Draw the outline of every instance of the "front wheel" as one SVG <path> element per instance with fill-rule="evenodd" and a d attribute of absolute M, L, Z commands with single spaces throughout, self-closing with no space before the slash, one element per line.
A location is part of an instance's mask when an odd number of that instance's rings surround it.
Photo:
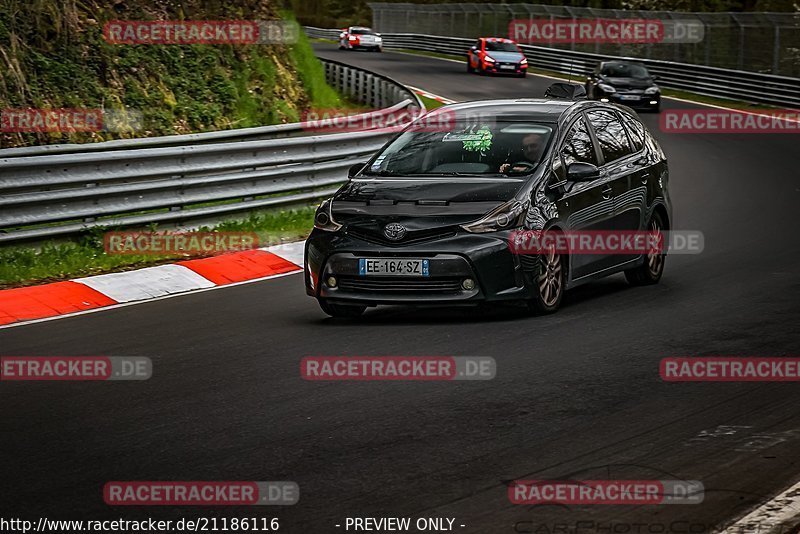
<path fill-rule="evenodd" d="M 361 316 L 366 309 L 366 306 L 337 304 L 328 302 L 326 299 L 318 299 L 319 305 L 323 312 L 332 317 L 339 318 L 355 318 Z"/>
<path fill-rule="evenodd" d="M 664 223 L 661 217 L 658 213 L 654 213 L 648 225 L 648 232 L 651 236 L 652 241 L 659 244 L 659 248 L 655 248 L 647 253 L 643 264 L 633 269 L 626 270 L 624 273 L 629 283 L 634 286 L 649 285 L 657 284 L 659 282 L 664 270 L 666 255 L 661 247 L 664 237 L 663 233 Z"/>
<path fill-rule="evenodd" d="M 527 302 L 528 310 L 535 314 L 540 315 L 554 313 L 560 306 L 564 292 L 566 276 L 566 262 L 561 254 L 556 253 L 554 244 L 540 256 L 540 268 L 534 279 L 536 286 L 535 297 Z"/>
<path fill-rule="evenodd" d="M 474 73 L 475 71 L 476 70 L 472 67 L 470 59 L 467 59 L 466 69 L 467 73 Z"/>

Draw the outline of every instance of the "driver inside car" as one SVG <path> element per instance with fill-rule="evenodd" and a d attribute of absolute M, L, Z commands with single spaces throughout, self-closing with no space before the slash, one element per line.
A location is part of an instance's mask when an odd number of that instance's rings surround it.
<path fill-rule="evenodd" d="M 546 147 L 547 135 L 540 133 L 531 133 L 524 136 L 522 140 L 522 159 L 509 160 L 515 155 L 509 156 L 508 160 L 500 166 L 499 173 L 521 173 L 531 170 L 540 159 Z"/>

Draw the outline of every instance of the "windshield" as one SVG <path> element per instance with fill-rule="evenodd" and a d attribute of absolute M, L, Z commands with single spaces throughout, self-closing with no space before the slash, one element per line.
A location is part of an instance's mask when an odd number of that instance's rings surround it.
<path fill-rule="evenodd" d="M 520 52 L 519 48 L 515 44 L 508 42 L 500 42 L 486 41 L 486 51 Z"/>
<path fill-rule="evenodd" d="M 374 34 L 373 30 L 369 28 L 353 28 L 351 32 L 351 34 L 360 35 L 370 35 Z"/>
<path fill-rule="evenodd" d="M 601 74 L 605 76 L 624 78 L 649 78 L 649 74 L 646 68 L 640 65 L 624 63 L 607 63 L 602 67 Z"/>
<path fill-rule="evenodd" d="M 491 124 L 459 121 L 446 127 L 429 128 L 412 126 L 391 143 L 388 147 L 375 157 L 365 175 L 390 176 L 494 176 L 498 177 L 530 174 L 542 160 L 553 130 L 551 126 L 530 122 L 497 122 Z"/>

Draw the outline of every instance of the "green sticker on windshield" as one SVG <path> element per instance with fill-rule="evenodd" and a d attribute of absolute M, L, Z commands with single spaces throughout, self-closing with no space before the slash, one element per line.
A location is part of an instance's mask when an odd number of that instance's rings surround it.
<path fill-rule="evenodd" d="M 463 141 L 463 148 L 467 151 L 473 151 L 480 152 L 482 156 L 491 148 L 493 137 L 493 133 L 485 126 L 474 133 L 474 138 Z"/>

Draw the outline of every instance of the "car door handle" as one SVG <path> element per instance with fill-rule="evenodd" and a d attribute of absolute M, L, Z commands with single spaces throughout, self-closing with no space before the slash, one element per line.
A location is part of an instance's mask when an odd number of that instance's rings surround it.
<path fill-rule="evenodd" d="M 611 187 L 607 187 L 602 190 L 602 198 L 607 200 L 611 198 L 612 194 L 612 189 Z"/>

